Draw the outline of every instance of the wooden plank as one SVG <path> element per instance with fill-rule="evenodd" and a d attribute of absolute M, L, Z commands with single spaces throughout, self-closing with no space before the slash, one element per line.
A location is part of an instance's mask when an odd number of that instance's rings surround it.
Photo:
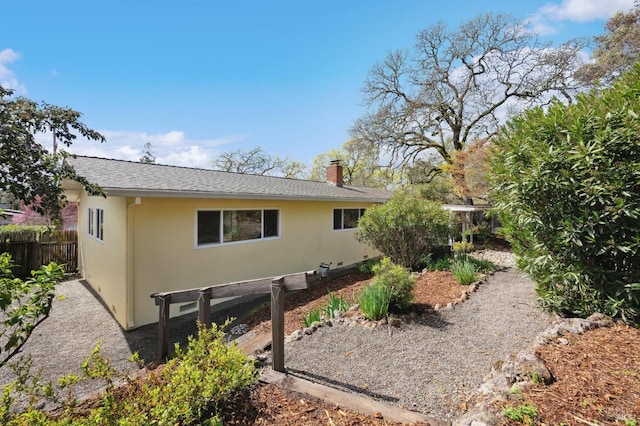
<path fill-rule="evenodd" d="M 270 292 L 270 288 L 273 278 L 261 278 L 263 279 L 241 281 L 210 286 L 208 287 L 166 292 L 155 293 L 150 296 L 155 299 L 156 306 L 160 304 L 159 298 L 169 294 L 172 294 L 172 303 L 185 303 L 197 301 L 201 290 L 210 289 L 212 299 L 220 298 L 262 294 L 266 294 Z M 284 276 L 284 282 L 285 290 L 299 290 L 308 288 L 308 278 L 314 275 L 316 271 L 308 271 Z"/>
<path fill-rule="evenodd" d="M 159 311 L 158 332 L 158 341 L 156 355 L 156 362 L 163 362 L 168 357 L 169 339 L 169 320 L 171 299 L 171 295 L 165 295 L 160 298 L 161 302 Z"/>
<path fill-rule="evenodd" d="M 201 324 L 202 324 L 207 328 L 211 327 L 211 318 L 210 291 L 206 290 L 202 290 L 198 299 L 198 305 L 199 313 L 198 317 Z"/>
<path fill-rule="evenodd" d="M 443 426 L 447 423 L 429 417 L 421 413 L 406 410 L 364 397 L 312 382 L 276 371 L 265 369 L 261 374 L 260 380 L 264 383 L 276 383 L 284 389 L 312 396 L 328 402 L 332 405 L 348 410 L 373 416 L 381 415 L 386 420 L 401 423 L 409 423 L 424 422 L 434 426 Z"/>
<path fill-rule="evenodd" d="M 274 278 L 271 284 L 271 318 L 272 340 L 272 368 L 276 371 L 284 372 L 284 315 L 285 307 L 284 300 L 285 294 L 284 285 L 285 277 Z"/>
<path fill-rule="evenodd" d="M 247 355 L 255 355 L 256 352 L 263 351 L 271 344 L 272 337 L 271 333 L 261 333 L 253 336 L 245 340 L 238 344 L 238 348 L 243 351 Z"/>

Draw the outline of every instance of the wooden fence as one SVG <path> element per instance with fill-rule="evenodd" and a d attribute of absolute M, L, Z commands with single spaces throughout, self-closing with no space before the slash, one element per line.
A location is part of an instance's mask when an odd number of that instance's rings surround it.
<path fill-rule="evenodd" d="M 277 371 L 284 371 L 284 303 L 285 291 L 302 290 L 308 288 L 310 278 L 315 275 L 315 271 L 308 271 L 276 277 L 229 283 L 200 288 L 157 293 L 151 295 L 159 309 L 158 338 L 156 357 L 156 362 L 163 362 L 167 358 L 169 346 L 169 322 L 170 304 L 198 301 L 199 314 L 197 319 L 206 326 L 210 326 L 211 322 L 210 303 L 211 299 L 271 293 L 272 348 L 272 368 Z"/>
<path fill-rule="evenodd" d="M 25 278 L 31 276 L 31 271 L 39 268 L 43 265 L 53 262 L 64 265 L 65 273 L 75 273 L 78 269 L 78 255 L 77 230 L 65 230 L 52 233 L 33 233 L 22 234 L 18 237 L 8 236 L 0 236 L 0 253 L 6 252 L 10 253 L 14 264 L 13 272 L 16 277 Z"/>

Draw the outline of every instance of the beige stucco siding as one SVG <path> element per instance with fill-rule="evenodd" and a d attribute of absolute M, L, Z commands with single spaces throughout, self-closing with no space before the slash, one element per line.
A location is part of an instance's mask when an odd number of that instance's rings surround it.
<path fill-rule="evenodd" d="M 79 265 L 80 272 L 102 299 L 112 312 L 118 322 L 126 328 L 127 320 L 126 265 L 126 246 L 127 242 L 126 233 L 126 199 L 119 197 L 112 197 L 108 198 L 87 196 L 83 194 L 79 200 L 78 215 Z M 104 213 L 103 240 L 99 241 L 94 230 L 94 236 L 90 236 L 88 232 L 88 208 L 93 209 L 94 213 L 93 221 L 96 222 L 96 209 L 102 209 Z"/>
<path fill-rule="evenodd" d="M 139 204 L 129 208 L 132 242 L 129 247 L 132 252 L 133 320 L 134 327 L 158 321 L 158 311 L 149 295 L 156 292 L 184 289 L 308 270 L 317 270 L 320 262 L 332 262 L 332 268 L 349 265 L 377 255 L 376 251 L 357 242 L 354 237 L 354 230 L 333 231 L 333 208 L 366 208 L 372 203 L 354 203 L 299 201 L 178 199 L 158 198 L 142 198 Z M 223 244 L 207 247 L 196 247 L 196 218 L 198 209 L 278 209 L 280 213 L 280 238 Z M 172 315 L 178 313 L 178 306 L 173 306 Z"/>

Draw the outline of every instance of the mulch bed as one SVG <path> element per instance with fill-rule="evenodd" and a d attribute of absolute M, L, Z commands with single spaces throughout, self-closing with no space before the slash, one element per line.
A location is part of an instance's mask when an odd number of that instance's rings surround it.
<path fill-rule="evenodd" d="M 508 404 L 517 407 L 521 404 L 528 404 L 537 408 L 538 416 L 532 420 L 535 425 L 555 425 L 562 424 L 567 426 L 590 425 L 623 425 L 628 426 L 640 424 L 640 330 L 626 325 L 619 324 L 609 328 L 599 328 L 580 335 L 565 336 L 566 341 L 558 341 L 543 346 L 536 352 L 553 374 L 555 381 L 549 385 L 536 385 L 520 393 L 511 395 Z M 504 424 L 520 424 L 514 422 Z"/>
<path fill-rule="evenodd" d="M 354 303 L 361 289 L 373 280 L 373 275 L 355 272 L 344 276 L 321 281 L 308 289 L 287 294 L 285 298 L 285 333 L 289 334 L 298 329 L 304 327 L 303 317 L 311 310 L 317 307 L 326 306 L 329 299 L 328 293 L 331 292 L 344 298 Z M 421 274 L 415 284 L 412 311 L 420 313 L 432 310 L 437 304 L 444 305 L 459 298 L 467 287 L 457 283 L 452 273 L 447 271 L 435 271 Z M 253 330 L 258 333 L 267 333 L 271 330 L 270 320 L 271 316 L 270 307 L 265 307 L 244 321 Z"/>
<path fill-rule="evenodd" d="M 386 421 L 382 418 L 346 411 L 320 400 L 281 389 L 276 384 L 268 384 L 255 386 L 238 395 L 228 403 L 225 409 L 225 425 L 293 425 L 318 426 L 322 425 L 351 426 L 362 425 L 369 426 L 396 425 L 397 423 Z"/>

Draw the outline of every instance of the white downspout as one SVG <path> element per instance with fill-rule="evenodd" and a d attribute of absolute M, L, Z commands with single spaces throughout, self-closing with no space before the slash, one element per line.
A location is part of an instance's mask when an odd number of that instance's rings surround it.
<path fill-rule="evenodd" d="M 129 203 L 127 206 L 127 249 L 126 262 L 127 266 L 126 277 L 126 296 L 127 318 L 127 324 L 129 330 L 135 327 L 134 314 L 134 241 L 133 237 L 134 233 L 133 226 L 133 210 L 132 208 L 141 204 L 141 197 L 136 197 L 133 202 Z"/>

